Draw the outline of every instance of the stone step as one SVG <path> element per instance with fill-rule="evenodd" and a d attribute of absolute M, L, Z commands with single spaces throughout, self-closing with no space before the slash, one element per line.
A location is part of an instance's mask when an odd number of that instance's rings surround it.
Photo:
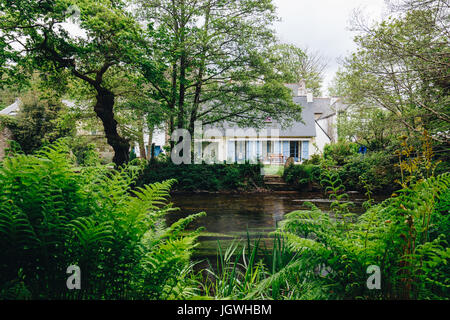
<path fill-rule="evenodd" d="M 264 180 L 265 183 L 280 183 L 284 184 L 286 182 L 283 180 Z"/>
<path fill-rule="evenodd" d="M 264 177 L 264 182 L 267 187 L 273 191 L 291 191 L 295 190 L 295 187 L 291 186 L 292 185 L 287 184 L 281 176 L 273 175 L 267 175 L 265 176 Z"/>
<path fill-rule="evenodd" d="M 283 182 L 265 182 L 266 185 L 287 185 L 287 183 Z"/>
<path fill-rule="evenodd" d="M 280 181 L 280 182 L 284 181 L 282 177 L 276 176 L 265 176 L 264 179 L 264 181 Z"/>

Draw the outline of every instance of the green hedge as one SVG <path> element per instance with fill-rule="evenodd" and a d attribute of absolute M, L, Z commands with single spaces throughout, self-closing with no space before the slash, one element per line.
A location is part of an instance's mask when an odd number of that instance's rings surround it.
<path fill-rule="evenodd" d="M 342 166 L 335 167 L 340 178 L 346 190 L 350 190 L 364 192 L 365 188 L 360 178 L 361 176 L 370 187 L 373 192 L 381 194 L 389 194 L 401 187 L 394 181 L 400 178 L 400 173 L 396 163 L 396 159 L 389 155 L 383 152 L 372 152 L 365 155 L 357 154 L 348 157 Z M 285 182 L 303 189 L 306 187 L 311 190 L 312 184 L 320 184 L 320 177 L 322 170 L 320 165 L 306 164 L 301 165 L 293 165 L 285 169 L 283 177 Z"/>
<path fill-rule="evenodd" d="M 344 165 L 347 161 L 348 158 L 358 153 L 359 146 L 355 143 L 349 142 L 340 142 L 333 144 L 329 144 L 324 147 L 323 155 L 324 159 L 334 161 L 338 165 Z"/>
<path fill-rule="evenodd" d="M 170 162 L 156 162 L 147 166 L 138 181 L 138 185 L 142 185 L 154 182 L 163 181 L 169 179 L 175 179 L 179 182 L 175 185 L 175 189 L 181 191 L 201 191 L 250 190 L 263 187 L 264 183 L 260 164 L 209 164 L 175 165 Z"/>
<path fill-rule="evenodd" d="M 283 178 L 285 182 L 303 189 L 303 188 L 307 187 L 309 189 L 311 188 L 311 184 L 314 182 L 318 183 L 320 180 L 320 176 L 321 168 L 317 165 L 308 164 L 304 165 L 292 165 L 285 169 L 284 173 Z"/>
<path fill-rule="evenodd" d="M 339 175 L 347 190 L 365 191 L 364 186 L 359 177 L 362 177 L 370 186 L 373 192 L 378 193 L 391 193 L 401 187 L 394 181 L 400 178 L 399 168 L 395 165 L 397 162 L 396 158 L 383 152 L 372 152 L 365 155 L 358 154 L 351 157 L 346 162 L 339 170 Z"/>

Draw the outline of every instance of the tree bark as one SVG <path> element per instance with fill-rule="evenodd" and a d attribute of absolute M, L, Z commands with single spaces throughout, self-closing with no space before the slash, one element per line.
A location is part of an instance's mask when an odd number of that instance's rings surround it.
<path fill-rule="evenodd" d="M 129 141 L 120 136 L 117 129 L 118 124 L 114 117 L 114 113 L 113 109 L 115 101 L 114 94 L 110 90 L 103 88 L 96 88 L 97 91 L 96 102 L 94 109 L 97 115 L 101 119 L 104 129 L 106 138 L 109 145 L 113 148 L 114 152 L 113 161 L 117 167 L 124 165 L 129 161 L 129 152 L 130 146 Z"/>
<path fill-rule="evenodd" d="M 147 144 L 149 152 L 147 152 L 147 160 L 150 160 L 151 158 L 151 150 L 153 138 L 153 134 L 154 128 L 149 126 L 148 131 L 149 129 L 149 133 L 148 142 Z"/>
<path fill-rule="evenodd" d="M 140 158 L 142 159 L 146 159 L 147 155 L 145 147 L 144 136 L 143 120 L 141 119 L 139 120 L 138 121 L 138 138 L 139 148 Z"/>
<path fill-rule="evenodd" d="M 193 106 L 191 112 L 189 126 L 189 131 L 192 137 L 194 135 L 195 123 L 197 119 L 198 111 L 200 104 L 201 95 L 202 91 L 203 78 L 205 70 L 206 60 L 206 54 L 208 42 L 208 37 L 210 14 L 211 4 L 209 1 L 207 8 L 206 8 L 204 29 L 203 32 L 203 43 L 201 63 L 200 64 L 198 70 L 197 82 L 195 88 L 195 92 Z"/>
<path fill-rule="evenodd" d="M 181 48 L 180 63 L 179 67 L 180 73 L 179 91 L 178 112 L 177 126 L 179 129 L 183 129 L 185 125 L 185 111 L 184 109 L 186 89 L 186 80 L 187 59 L 185 38 L 186 28 L 186 19 L 185 4 L 183 0 L 180 5 L 181 9 L 179 27 L 178 31 L 179 33 L 179 40 Z"/>

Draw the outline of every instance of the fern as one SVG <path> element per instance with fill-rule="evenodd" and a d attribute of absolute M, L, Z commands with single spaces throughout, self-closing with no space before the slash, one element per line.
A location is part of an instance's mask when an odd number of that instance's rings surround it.
<path fill-rule="evenodd" d="M 297 272 L 310 282 L 330 289 L 329 297 L 395 298 L 404 297 L 412 298 L 431 297 L 447 297 L 449 292 L 449 284 L 447 280 L 449 251 L 445 237 L 444 233 L 433 239 L 430 232 L 430 227 L 439 222 L 440 213 L 435 210 L 437 203 L 448 194 L 450 174 L 446 173 L 437 177 L 431 177 L 401 190 L 393 197 L 378 205 L 373 205 L 353 224 L 349 224 L 346 229 L 340 228 L 340 223 L 329 218 L 328 214 L 311 205 L 309 210 L 292 212 L 286 216 L 276 233 L 284 238 L 291 250 L 300 254 L 300 264 L 295 260 L 293 266 L 303 266 Z M 366 268 L 372 264 L 380 266 L 383 271 L 383 287 L 380 293 L 369 292 L 365 287 Z M 280 275 L 272 275 L 271 279 L 285 276 L 286 281 L 294 281 L 284 271 Z M 320 275 L 324 265 L 328 270 L 325 276 Z"/>
<path fill-rule="evenodd" d="M 4 160 L 0 169 L 0 268 L 1 298 L 45 298 L 81 299 L 165 298 L 170 299 L 183 298 L 196 294 L 191 279 L 187 275 L 192 267 L 190 257 L 195 245 L 198 232 L 187 233 L 183 231 L 190 222 L 203 214 L 187 217 L 170 226 L 165 226 L 165 215 L 176 209 L 168 202 L 170 188 L 176 181 L 171 180 L 146 186 L 133 190 L 132 187 L 139 173 L 139 168 L 129 166 L 116 170 L 98 165 L 83 168 L 78 174 L 74 169 L 73 160 L 65 141 L 61 140 L 32 155 L 12 155 Z M 66 268 L 74 264 L 80 266 L 82 273 L 82 292 L 69 292 L 65 287 L 67 277 Z M 160 291 L 148 290 L 149 279 Z"/>

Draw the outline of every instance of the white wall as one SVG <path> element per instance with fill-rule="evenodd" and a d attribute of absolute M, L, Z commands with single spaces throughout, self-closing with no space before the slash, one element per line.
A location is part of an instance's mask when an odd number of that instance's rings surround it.
<path fill-rule="evenodd" d="M 156 146 L 161 146 L 161 148 L 165 146 L 166 144 L 166 140 L 165 131 L 162 129 L 156 129 L 153 134 L 152 141 L 155 145 Z M 134 146 L 136 155 L 139 157 L 140 153 L 140 149 L 138 144 L 136 143 Z M 148 140 L 149 136 L 146 132 L 144 135 L 144 143 L 146 147 L 148 144 Z"/>
<path fill-rule="evenodd" d="M 323 153 L 323 152 L 325 145 L 331 143 L 330 139 L 327 135 L 323 130 L 324 130 L 328 133 L 330 130 L 329 131 L 329 126 L 330 122 L 329 119 L 324 119 L 320 120 L 317 120 L 317 123 L 315 123 L 316 129 L 316 136 L 314 140 L 315 146 L 313 145 L 311 150 L 311 154 L 319 154 Z M 324 128 L 322 130 L 320 127 Z"/>

